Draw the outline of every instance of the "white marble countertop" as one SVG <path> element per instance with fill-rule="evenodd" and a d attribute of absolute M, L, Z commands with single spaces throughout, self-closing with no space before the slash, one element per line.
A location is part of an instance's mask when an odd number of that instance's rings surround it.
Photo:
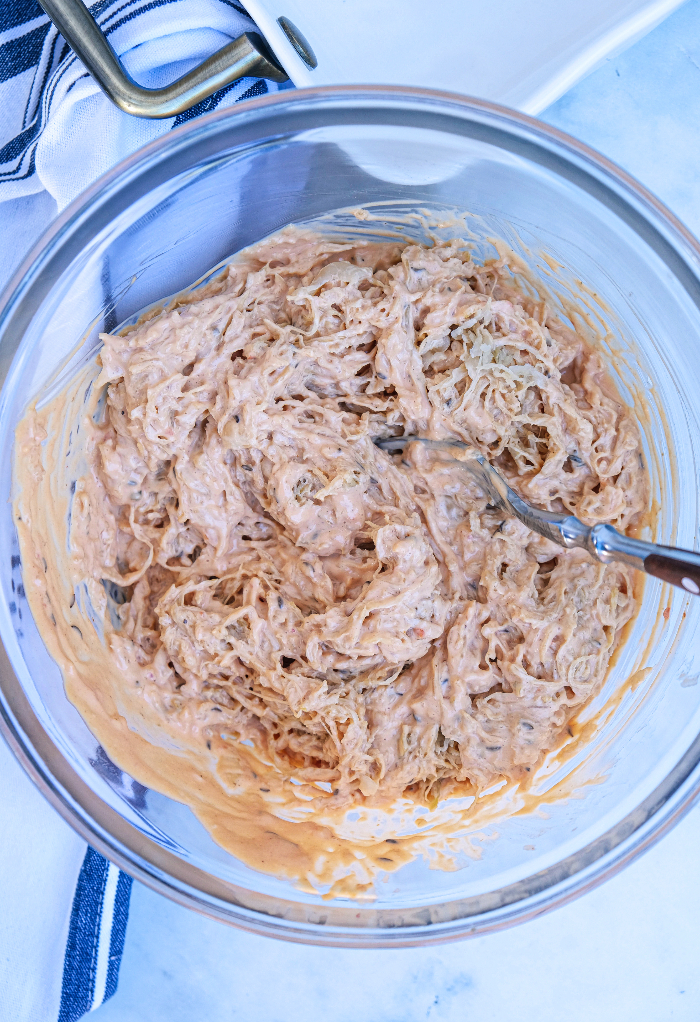
<path fill-rule="evenodd" d="M 700 970 L 697 963 L 700 920 L 700 808 L 695 808 L 673 832 L 625 871 L 585 897 L 524 925 L 492 935 L 427 949 L 358 951 L 299 946 L 253 936 L 200 917 L 135 884 L 118 993 L 92 1016 L 96 1022 L 291 1022 L 417 1022 L 423 1020 L 550 1022 L 660 1022 L 668 1019 L 697 1022 L 700 1017 Z M 587 142 L 633 174 L 661 198 L 695 233 L 700 234 L 700 0 L 692 0 L 631 49 L 608 62 L 546 111 L 542 118 Z"/>

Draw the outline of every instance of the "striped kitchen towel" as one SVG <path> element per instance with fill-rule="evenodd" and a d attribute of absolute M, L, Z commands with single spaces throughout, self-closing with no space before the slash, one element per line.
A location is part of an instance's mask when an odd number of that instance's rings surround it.
<path fill-rule="evenodd" d="M 112 165 L 141 146 L 196 115 L 280 88 L 275 83 L 249 78 L 235 82 L 178 117 L 162 120 L 146 120 L 123 115 L 105 96 L 57 32 L 35 0 L 4 0 L 0 5 L 0 201 L 46 190 L 56 200 L 59 210 Z M 146 87 L 159 87 L 182 75 L 232 39 L 256 27 L 236 0 L 99 0 L 89 8 L 132 77 Z"/>
<path fill-rule="evenodd" d="M 88 846 L 74 894 L 64 961 L 58 1022 L 74 1022 L 112 996 L 116 989 L 126 930 L 132 881 L 129 876 Z"/>
<path fill-rule="evenodd" d="M 131 878 L 90 848 L 46 805 L 14 762 L 0 738 L 0 820 L 3 830 L 0 846 L 0 1017 L 9 1022 L 73 1022 L 104 1002 L 116 989 L 128 917 Z M 118 161 L 146 143 L 197 115 L 281 88 L 272 82 L 249 78 L 233 83 L 175 119 L 153 121 L 129 117 L 110 104 L 34 0 L 0 0 L 0 292 L 23 256 L 60 209 Z M 256 29 L 242 6 L 233 0 L 100 0 L 89 7 L 132 77 L 146 87 L 158 87 L 176 79 L 243 32 Z"/>
<path fill-rule="evenodd" d="M 74 1022 L 108 998 L 116 988 L 128 917 L 131 878 L 87 845 L 44 800 L 0 738 L 0 950 L 0 1019 L 4 1022 Z"/>

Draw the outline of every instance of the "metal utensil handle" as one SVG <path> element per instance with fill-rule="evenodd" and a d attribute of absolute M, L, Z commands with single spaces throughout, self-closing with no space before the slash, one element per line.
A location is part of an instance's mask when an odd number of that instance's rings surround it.
<path fill-rule="evenodd" d="M 484 483 L 497 499 L 530 528 L 568 547 L 582 547 L 603 563 L 619 561 L 659 578 L 694 595 L 700 595 L 700 553 L 646 542 L 627 536 L 608 524 L 602 523 L 589 528 L 573 516 L 542 512 L 523 501 L 482 457 L 476 457 L 472 463 L 457 462 L 467 468 L 474 469 L 477 462 L 484 474 Z M 411 435 L 374 439 L 375 446 L 388 451 L 399 449 L 414 441 L 435 449 L 445 450 L 451 447 L 468 449 L 468 445 L 456 440 L 435 441 Z"/>
<path fill-rule="evenodd" d="M 613 560 L 622 561 L 695 595 L 700 595 L 700 553 L 646 542 L 626 536 L 607 524 L 601 524 L 591 528 L 587 547 L 600 560 L 606 562 Z"/>
<path fill-rule="evenodd" d="M 278 82 L 287 81 L 287 75 L 275 60 L 262 38 L 256 33 L 246 33 L 218 51 L 190 72 L 164 88 L 148 89 L 141 87 L 128 75 L 114 51 L 82 0 L 39 0 L 41 7 L 105 93 L 122 110 L 131 115 L 148 118 L 168 118 L 185 111 L 223 87 L 245 76 L 263 77 Z"/>

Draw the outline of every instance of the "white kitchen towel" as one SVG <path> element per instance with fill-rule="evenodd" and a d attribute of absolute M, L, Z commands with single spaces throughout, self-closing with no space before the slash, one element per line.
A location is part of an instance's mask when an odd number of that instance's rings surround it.
<path fill-rule="evenodd" d="M 115 992 L 127 921 L 131 879 L 87 845 L 57 815 L 32 786 L 0 739 L 0 1018 L 9 1022 L 74 1022 Z M 22 257 L 57 213 L 101 174 L 142 145 L 198 114 L 279 89 L 274 83 L 248 77 L 229 86 L 178 117 L 159 121 L 131 118 L 112 105 L 56 31 L 35 0 L 0 0 L 0 292 Z M 132 77 L 147 88 L 173 81 L 255 24 L 235 0 L 101 0 L 89 7 Z"/>
<path fill-rule="evenodd" d="M 106 97 L 56 31 L 35 0 L 5 0 L 0 6 L 0 201 L 46 190 L 56 200 L 59 210 L 116 162 L 146 143 L 198 114 L 280 88 L 274 83 L 248 77 L 232 84 L 187 112 L 166 120 L 147 120 L 123 114 Z M 256 27 L 236 0 L 100 0 L 89 8 L 130 75 L 144 87 L 159 87 L 179 77 L 245 31 Z"/>

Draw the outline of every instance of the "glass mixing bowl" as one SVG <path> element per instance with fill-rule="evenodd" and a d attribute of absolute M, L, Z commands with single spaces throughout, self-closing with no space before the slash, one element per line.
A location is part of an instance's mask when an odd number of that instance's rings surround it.
<path fill-rule="evenodd" d="M 454 872 L 433 869 L 417 860 L 377 884 L 374 901 L 326 900 L 243 865 L 215 844 L 188 808 L 140 785 L 109 761 L 64 693 L 60 672 L 43 647 L 25 598 L 10 496 L 13 431 L 27 404 L 70 356 L 72 367 L 95 353 L 98 331 L 112 329 L 145 306 L 188 285 L 229 255 L 288 223 L 323 219 L 339 230 L 379 231 L 412 211 L 437 211 L 438 230 L 455 233 L 452 213 L 465 211 L 475 246 L 482 255 L 494 254 L 490 237 L 503 238 L 559 295 L 574 294 L 607 322 L 610 367 L 620 391 L 639 411 L 656 515 L 649 537 L 689 548 L 697 546 L 700 361 L 700 247 L 684 228 L 638 184 L 585 146 L 534 120 L 492 105 L 429 91 L 362 87 L 284 93 L 193 121 L 137 152 L 104 177 L 62 214 L 29 256 L 6 294 L 0 323 L 3 387 L 0 402 L 1 481 L 0 518 L 0 629 L 5 651 L 1 667 L 2 730 L 28 772 L 53 805 L 91 844 L 142 881 L 184 904 L 250 930 L 295 940 L 351 946 L 411 945 L 485 932 L 556 906 L 613 873 L 656 839 L 690 807 L 700 788 L 700 600 L 648 579 L 640 612 L 600 694 L 588 711 L 590 740 L 570 758 L 551 757 L 540 772 L 530 809 L 488 827 L 480 859 L 465 859 Z M 355 206 L 370 210 L 370 222 L 336 211 Z M 420 236 L 425 223 L 417 218 L 409 230 Z"/>

